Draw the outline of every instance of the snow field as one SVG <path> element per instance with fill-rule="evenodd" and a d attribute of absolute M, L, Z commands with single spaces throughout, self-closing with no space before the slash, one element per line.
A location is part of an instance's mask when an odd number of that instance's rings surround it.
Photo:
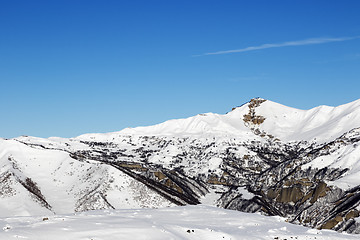
<path fill-rule="evenodd" d="M 41 240 L 62 240 L 66 239 L 79 240 L 109 240 L 120 239 L 143 240 L 148 239 L 155 240 L 172 240 L 183 239 L 196 240 L 205 239 L 210 240 L 229 239 L 236 240 L 245 239 L 250 240 L 266 239 L 322 240 L 359 239 L 360 236 L 337 233 L 333 231 L 309 229 L 304 227 L 287 223 L 281 217 L 268 217 L 257 214 L 251 214 L 217 208 L 204 205 L 178 207 L 155 209 L 111 210 L 98 210 L 69 215 L 59 215 L 51 216 L 47 215 L 27 217 L 0 218 L 0 240 L 18 239 Z"/>

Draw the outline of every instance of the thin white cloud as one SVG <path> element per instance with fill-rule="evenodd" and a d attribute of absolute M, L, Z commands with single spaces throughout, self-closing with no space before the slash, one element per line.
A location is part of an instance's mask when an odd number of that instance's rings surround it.
<path fill-rule="evenodd" d="M 265 49 L 272 48 L 277 48 L 291 46 L 299 46 L 306 45 L 321 44 L 331 42 L 338 42 L 351 40 L 360 38 L 360 36 L 355 36 L 357 37 L 352 37 L 330 38 L 315 38 L 296 41 L 292 41 L 280 43 L 264 44 L 257 46 L 252 46 L 244 48 L 238 49 L 221 51 L 206 53 L 199 55 L 195 55 L 197 56 L 212 55 L 216 55 L 234 53 L 238 53 L 252 51 Z"/>

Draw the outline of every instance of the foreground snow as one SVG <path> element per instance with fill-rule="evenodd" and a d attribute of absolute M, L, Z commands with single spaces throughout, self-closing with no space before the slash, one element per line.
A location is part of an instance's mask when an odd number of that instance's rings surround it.
<path fill-rule="evenodd" d="M 314 239 L 320 240 L 325 239 L 333 240 L 340 239 L 359 239 L 359 236 L 339 233 L 332 231 L 311 229 L 287 223 L 280 217 L 268 217 L 257 214 L 251 214 L 228 210 L 203 205 L 193 206 L 177 207 L 158 209 L 116 210 L 99 210 L 70 215 L 0 218 L 0 239 L 34 239 L 38 240 L 77 239 L 109 240 L 118 239 L 201 239 L 289 239 L 307 240 Z"/>

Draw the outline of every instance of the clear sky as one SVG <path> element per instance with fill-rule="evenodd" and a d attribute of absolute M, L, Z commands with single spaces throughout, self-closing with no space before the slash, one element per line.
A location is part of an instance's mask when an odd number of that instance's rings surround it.
<path fill-rule="evenodd" d="M 257 96 L 292 107 L 307 109 L 320 105 L 337 106 L 360 98 L 360 1 L 343 0 L 243 1 L 198 0 L 130 1 L 56 0 L 52 1 L 24 0 L 3 1 L 0 5 L 0 137 L 10 138 L 22 135 L 45 137 L 55 136 L 72 137 L 85 133 L 118 131 L 124 128 L 156 124 L 170 119 L 187 117 L 206 112 L 225 113 Z"/>

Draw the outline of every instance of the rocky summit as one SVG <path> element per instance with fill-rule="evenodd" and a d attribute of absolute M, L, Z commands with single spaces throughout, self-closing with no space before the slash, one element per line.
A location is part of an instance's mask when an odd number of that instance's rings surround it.
<path fill-rule="evenodd" d="M 294 109 L 268 100 L 257 98 L 223 115 L 211 113 L 201 114 L 186 119 L 172 120 L 149 127 L 128 128 L 118 132 L 102 134 L 87 134 L 68 139 L 51 137 L 47 139 L 25 136 L 12 139 L 0 139 L 0 215 L 4 217 L 78 212 L 96 209 L 149 208 L 184 205 L 206 204 L 246 212 L 285 217 L 289 222 L 319 229 L 330 229 L 360 234 L 360 100 L 336 107 L 321 106 L 308 110 Z"/>

